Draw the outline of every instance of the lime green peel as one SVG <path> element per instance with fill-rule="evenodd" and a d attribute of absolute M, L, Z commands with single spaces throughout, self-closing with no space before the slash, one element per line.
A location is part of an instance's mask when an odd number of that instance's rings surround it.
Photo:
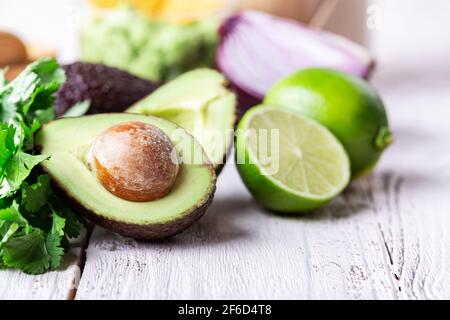
<path fill-rule="evenodd" d="M 265 104 L 293 110 L 305 116 L 318 122 L 326 127 L 337 137 L 344 147 L 351 161 L 352 175 L 356 177 L 366 174 L 375 167 L 385 150 L 393 141 L 392 135 L 389 130 L 389 121 L 383 102 L 374 88 L 365 81 L 354 76 L 333 70 L 317 68 L 312 68 L 299 71 L 283 79 L 270 90 L 264 100 Z"/>

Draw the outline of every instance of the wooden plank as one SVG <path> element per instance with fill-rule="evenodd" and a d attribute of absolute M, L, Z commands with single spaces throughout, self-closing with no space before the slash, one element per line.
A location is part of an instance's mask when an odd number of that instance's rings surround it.
<path fill-rule="evenodd" d="M 450 152 L 448 138 L 450 136 L 448 94 L 444 78 L 439 78 L 440 68 L 429 66 L 427 77 L 418 78 L 414 81 L 406 79 L 395 84 L 388 81 L 392 75 L 387 73 L 377 80 L 388 104 L 396 107 L 392 109 L 396 141 L 388 160 L 377 174 L 377 184 L 385 193 L 373 193 L 374 187 L 369 195 L 374 205 L 376 215 L 389 257 L 390 268 L 399 292 L 399 297 L 405 299 L 450 299 L 450 270 L 448 266 L 450 255 L 450 242 L 448 241 L 450 224 L 449 210 L 450 206 Z"/>
<path fill-rule="evenodd" d="M 263 211 L 253 201 L 240 182 L 233 165 L 229 164 L 219 182 L 219 191 L 215 202 L 207 216 L 185 233 L 170 241 L 159 244 L 144 243 L 124 238 L 102 229 L 95 230 L 88 250 L 85 269 L 76 298 L 80 299 L 103 298 L 150 299 L 203 298 L 220 299 L 243 298 L 261 299 L 268 298 L 397 298 L 398 294 L 380 229 L 370 204 L 358 195 L 365 183 L 359 183 L 329 207 L 316 214 L 299 218 L 282 218 Z"/>
<path fill-rule="evenodd" d="M 10 270 L 0 270 L 0 300 L 11 300 L 15 299 L 26 300 L 38 300 L 49 299 L 56 300 L 73 299 L 81 276 L 82 257 L 82 253 L 86 245 L 85 240 L 85 235 L 74 243 L 70 252 L 66 254 L 59 270 L 46 273 L 42 275 L 28 275 L 18 271 Z"/>
<path fill-rule="evenodd" d="M 100 298 L 163 299 L 190 298 L 194 299 L 271 298 L 338 298 L 349 299 L 368 298 L 448 298 L 450 293 L 448 264 L 450 257 L 450 245 L 447 240 L 450 223 L 448 210 L 450 199 L 444 190 L 450 190 L 450 153 L 442 148 L 450 130 L 446 123 L 448 112 L 441 106 L 430 107 L 425 111 L 411 105 L 407 100 L 392 112 L 397 143 L 386 155 L 379 169 L 370 176 L 356 181 L 347 192 L 328 207 L 315 214 L 296 218 L 279 217 L 266 212 L 254 203 L 240 181 L 233 164 L 229 164 L 220 178 L 216 200 L 207 216 L 188 231 L 172 240 L 158 244 L 143 243 L 121 237 L 102 229 L 95 230 L 87 255 L 87 261 L 76 299 Z"/>
<path fill-rule="evenodd" d="M 87 261 L 76 299 L 103 298 L 122 299 L 167 299 L 188 298 L 192 299 L 273 298 L 397 298 L 395 279 L 390 270 L 388 257 L 379 227 L 372 210 L 364 199 L 357 197 L 359 187 L 354 187 L 342 198 L 326 209 L 316 214 L 299 218 L 282 218 L 263 211 L 252 200 L 240 182 L 233 165 L 229 165 L 221 178 L 217 198 L 208 215 L 187 232 L 170 241 L 160 244 L 143 243 L 121 237 L 99 228 L 94 232 L 87 254 Z"/>
<path fill-rule="evenodd" d="M 391 113 L 396 141 L 387 161 L 380 171 L 378 184 L 385 190 L 384 201 L 378 194 L 373 197 L 374 203 L 385 203 L 382 214 L 377 214 L 377 219 L 383 234 L 390 260 L 390 265 L 399 293 L 401 299 L 450 299 L 450 245 L 449 238 L 450 218 L 450 152 L 449 145 L 450 128 L 448 121 L 450 116 L 448 82 L 450 71 L 447 63 L 450 45 L 450 38 L 445 36 L 449 21 L 446 13 L 450 8 L 450 2 L 440 0 L 423 15 L 420 9 L 425 5 L 420 1 L 397 1 L 379 0 L 375 1 L 381 14 L 381 25 L 374 33 L 376 55 L 381 63 L 374 82 L 381 92 Z M 416 37 L 407 37 L 413 33 Z"/>

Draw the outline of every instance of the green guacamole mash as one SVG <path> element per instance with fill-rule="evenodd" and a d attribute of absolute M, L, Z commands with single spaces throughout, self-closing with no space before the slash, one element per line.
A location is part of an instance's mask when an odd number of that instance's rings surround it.
<path fill-rule="evenodd" d="M 218 18 L 205 18 L 189 24 L 176 24 L 152 21 L 146 17 L 129 8 L 118 9 L 107 17 L 98 17 L 92 18 L 83 25 L 81 33 L 81 60 L 85 62 L 99 63 L 126 70 L 135 75 L 154 81 L 167 81 L 186 71 L 199 67 L 211 67 L 214 63 L 215 52 L 218 42 L 218 31 L 219 22 Z"/>

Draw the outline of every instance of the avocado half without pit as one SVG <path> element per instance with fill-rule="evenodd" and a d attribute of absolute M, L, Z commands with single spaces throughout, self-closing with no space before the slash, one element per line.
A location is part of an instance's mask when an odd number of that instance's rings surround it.
<path fill-rule="evenodd" d="M 222 74 L 212 69 L 197 69 L 184 74 L 162 86 L 148 96 L 134 104 L 127 112 L 156 116 L 173 122 L 184 128 L 200 142 L 218 174 L 223 167 L 225 158 L 232 145 L 233 135 L 236 119 L 237 99 L 234 93 L 228 89 L 228 82 Z"/>
<path fill-rule="evenodd" d="M 212 201 L 215 189 L 216 176 L 214 169 L 202 147 L 195 138 L 174 123 L 157 117 L 122 113 L 123 114 L 103 114 L 73 118 L 63 118 L 45 125 L 36 137 L 36 142 L 42 154 L 49 155 L 49 160 L 43 162 L 43 167 L 52 177 L 56 185 L 79 212 L 95 223 L 110 229 L 122 235 L 144 240 L 154 240 L 163 239 L 179 233 L 191 225 L 203 215 Z"/>

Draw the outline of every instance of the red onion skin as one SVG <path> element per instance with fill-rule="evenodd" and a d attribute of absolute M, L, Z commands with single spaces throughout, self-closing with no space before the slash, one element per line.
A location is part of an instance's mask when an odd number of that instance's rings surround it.
<path fill-rule="evenodd" d="M 224 59 L 221 48 L 226 45 L 227 37 L 231 35 L 241 20 L 245 20 L 245 10 L 232 16 L 225 20 L 219 30 L 220 40 L 219 49 L 217 50 L 216 63 L 216 68 L 228 77 L 231 83 L 230 85 L 237 95 L 238 99 L 239 112 L 241 116 L 248 109 L 261 103 L 264 97 L 265 93 L 252 92 L 235 83 L 232 78 L 225 69 L 221 67 L 221 60 Z M 356 74 L 365 80 L 369 81 L 375 69 L 376 65 L 375 60 L 371 58 L 370 62 L 362 74 Z M 294 21 L 285 20 L 289 23 L 302 25 Z M 298 71 L 298 69 L 291 71 L 294 72 Z M 275 82 L 281 79 L 277 79 Z M 319 63 L 317 66 L 320 67 Z"/>

